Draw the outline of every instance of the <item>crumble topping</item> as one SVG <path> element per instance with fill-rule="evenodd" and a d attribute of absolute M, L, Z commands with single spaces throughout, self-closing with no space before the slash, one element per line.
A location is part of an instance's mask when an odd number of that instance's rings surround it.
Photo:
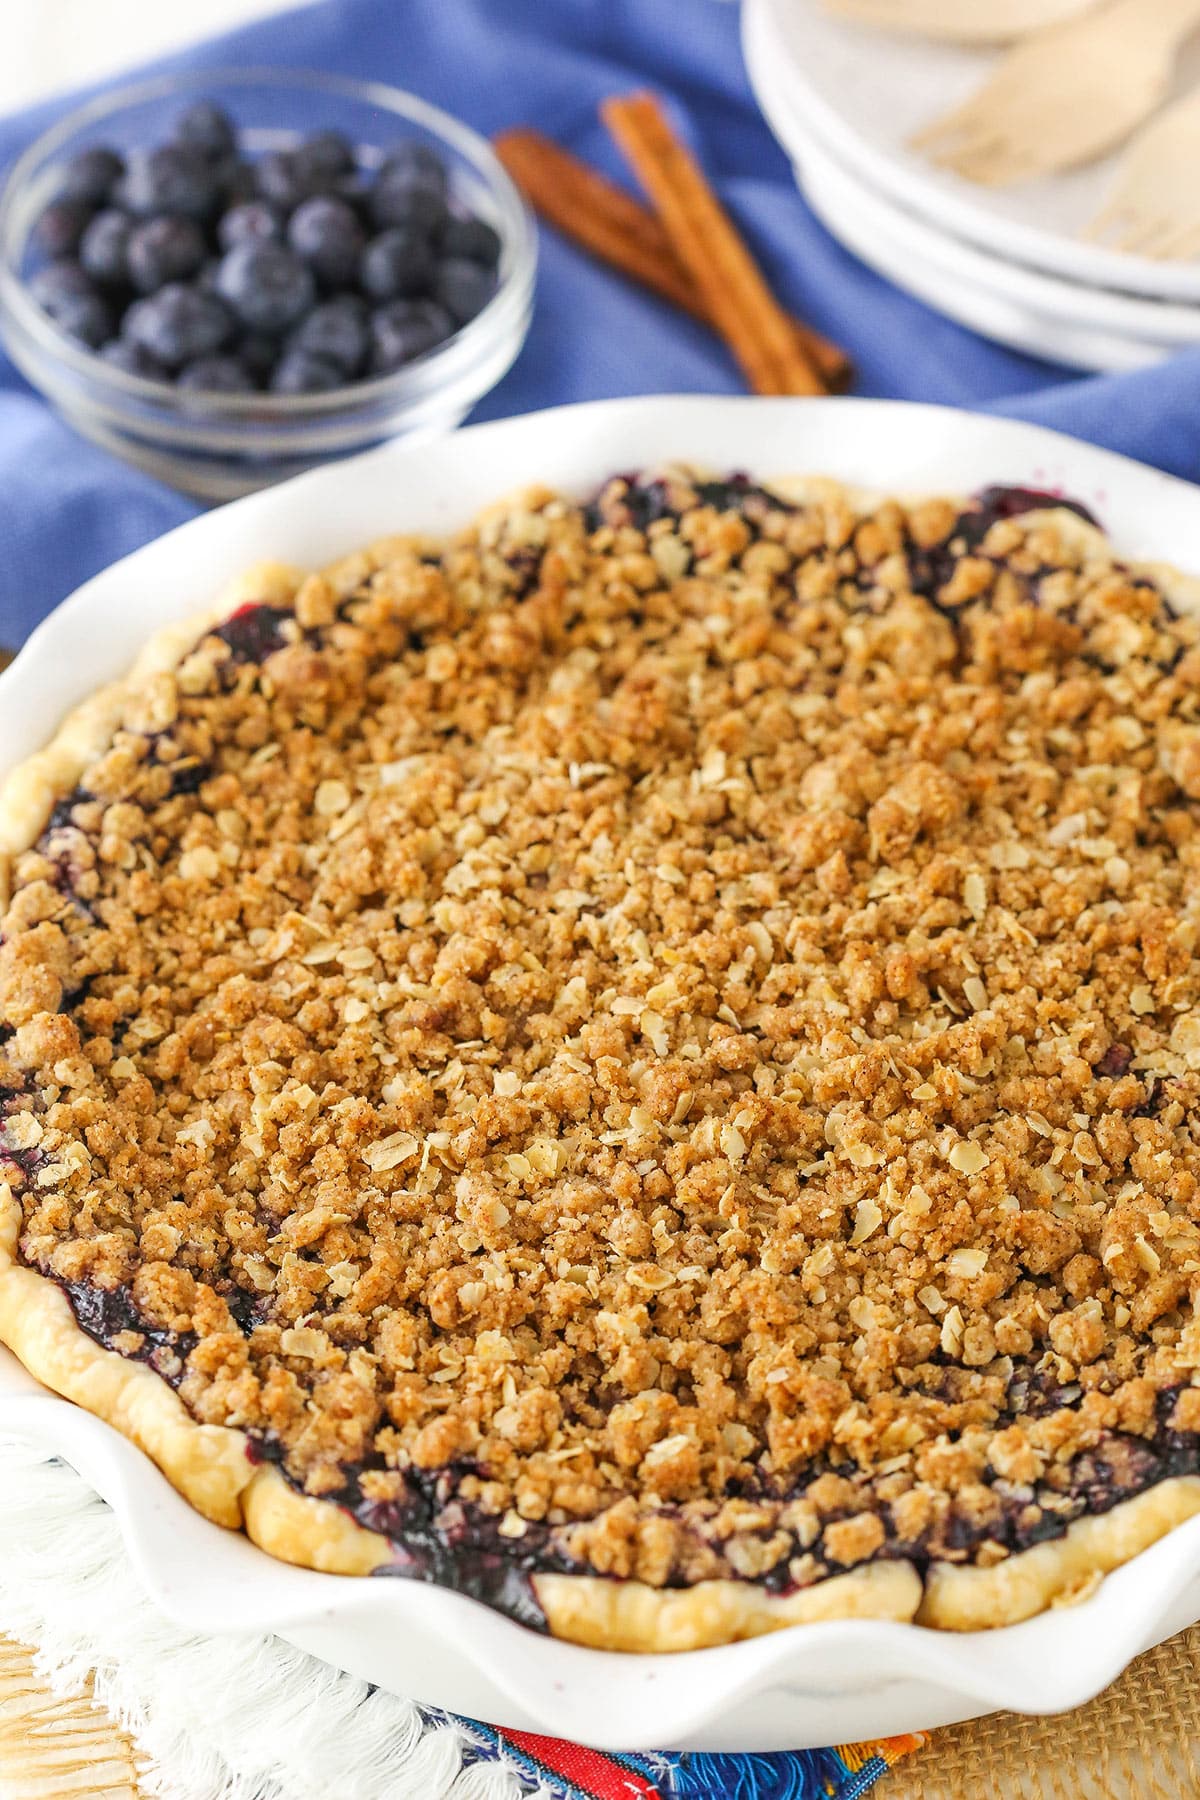
<path fill-rule="evenodd" d="M 22 1257 L 66 1288 L 83 1329 L 160 1370 L 200 1421 L 237 1426 L 305 1492 L 337 1501 L 396 1541 L 398 1567 L 453 1582 L 472 1556 L 513 1611 L 513 1570 L 582 1569 L 669 1585 L 729 1574 L 787 1590 L 883 1554 L 991 1563 L 1200 1459 L 1200 1155 L 1191 1129 L 1200 1075 L 1196 804 L 1200 796 L 1200 627 L 1068 516 L 937 500 L 871 509 L 673 474 L 613 480 L 589 508 L 541 491 L 492 510 L 451 544 L 390 539 L 304 581 L 291 606 L 246 606 L 131 701 L 121 727 L 16 866 L 0 952 L 0 1165 L 23 1206 Z"/>

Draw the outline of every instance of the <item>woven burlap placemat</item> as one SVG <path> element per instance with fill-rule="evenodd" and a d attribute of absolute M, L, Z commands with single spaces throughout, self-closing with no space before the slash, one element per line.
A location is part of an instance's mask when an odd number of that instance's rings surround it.
<path fill-rule="evenodd" d="M 142 1800 L 143 1790 L 139 1785 L 136 1753 L 129 1739 L 88 1699 L 60 1700 L 49 1693 L 34 1671 L 31 1651 L 0 1636 L 0 1800 Z"/>
<path fill-rule="evenodd" d="M 1037 1721 L 1006 1714 L 938 1731 L 928 1746 L 891 1773 L 875 1791 L 880 1800 L 1187 1800 L 1200 1794 L 1200 1631 L 1196 1626 L 1143 1656 L 1102 1697 L 1070 1715 Z M 136 1748 L 91 1700 L 65 1701 L 53 1698 L 35 1675 L 29 1650 L 0 1637 L 0 1800 L 150 1800 L 139 1780 Z"/>

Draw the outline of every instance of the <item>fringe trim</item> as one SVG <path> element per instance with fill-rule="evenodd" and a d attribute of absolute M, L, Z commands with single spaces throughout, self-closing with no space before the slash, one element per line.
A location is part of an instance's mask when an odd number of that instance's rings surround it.
<path fill-rule="evenodd" d="M 414 1704 L 368 1687 L 273 1637 L 249 1634 L 206 1638 L 187 1635 L 143 1603 L 111 1511 L 73 1471 L 31 1447 L 0 1438 L 0 1623 L 11 1636 L 37 1646 L 36 1671 L 58 1695 L 79 1695 L 94 1671 L 96 1699 L 136 1742 L 145 1758 L 140 1779 L 159 1800 L 328 1800 L 332 1794 L 363 1800 L 517 1800 L 528 1789 L 504 1766 L 465 1763 L 471 1746 L 466 1732 L 447 1719 L 430 1728 Z"/>

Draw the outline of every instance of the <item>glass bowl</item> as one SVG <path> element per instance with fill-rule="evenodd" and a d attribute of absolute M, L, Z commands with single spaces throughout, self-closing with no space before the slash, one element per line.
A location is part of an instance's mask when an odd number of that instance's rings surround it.
<path fill-rule="evenodd" d="M 161 77 L 108 93 L 72 113 L 39 138 L 15 164 L 0 199 L 0 332 L 15 365 L 82 435 L 182 491 L 212 502 L 233 498 L 391 438 L 451 430 L 511 366 L 529 329 L 536 262 L 536 238 L 530 214 L 485 139 L 450 115 L 399 89 L 317 72 L 282 70 L 214 70 Z M 252 156 L 292 146 L 308 133 L 327 127 L 343 131 L 356 146 L 360 166 L 371 168 L 399 138 L 420 138 L 436 148 L 449 170 L 451 199 L 490 223 L 502 239 L 497 291 L 484 310 L 443 344 L 395 372 L 321 394 L 301 395 L 191 393 L 114 368 L 60 330 L 25 289 L 32 226 L 51 195 L 54 165 L 82 148 L 105 142 L 122 151 L 164 142 L 184 105 L 203 96 L 233 116 L 242 147 Z"/>

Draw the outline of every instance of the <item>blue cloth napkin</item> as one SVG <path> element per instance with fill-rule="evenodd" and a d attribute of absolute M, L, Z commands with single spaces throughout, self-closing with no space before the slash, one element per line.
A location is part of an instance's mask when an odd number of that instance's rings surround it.
<path fill-rule="evenodd" d="M 712 0 L 404 0 L 322 0 L 163 61 L 158 68 L 289 63 L 384 79 L 424 95 L 489 134 L 505 126 L 531 122 L 621 179 L 628 176 L 596 117 L 604 95 L 649 84 L 674 97 L 676 118 L 747 234 L 780 295 L 800 314 L 848 345 L 860 370 L 858 393 L 987 409 L 1063 429 L 1192 478 L 1200 478 L 1200 350 L 1143 373 L 1087 378 L 989 344 L 893 288 L 840 248 L 808 211 L 750 92 L 739 51 L 737 7 Z M 191 515 L 194 504 L 80 440 L 0 358 L 0 642 L 18 643 L 51 607 L 91 574 Z M 538 302 L 528 345 L 507 377 L 477 408 L 476 418 L 495 418 L 575 400 L 667 391 L 739 392 L 743 385 L 726 351 L 706 330 L 605 270 L 550 232 L 543 232 Z M 56 101 L 0 123 L 0 167 L 4 167 L 70 102 Z"/>

